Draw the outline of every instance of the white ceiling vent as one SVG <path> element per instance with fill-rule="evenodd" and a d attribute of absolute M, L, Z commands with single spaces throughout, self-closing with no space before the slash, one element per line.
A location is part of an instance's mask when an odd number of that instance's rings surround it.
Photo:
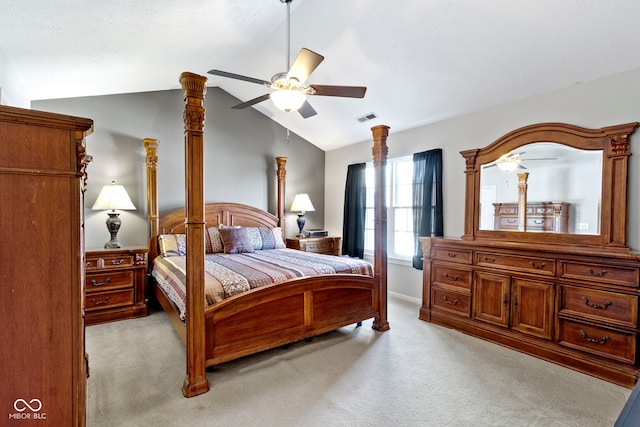
<path fill-rule="evenodd" d="M 377 118 L 377 115 L 374 113 L 369 113 L 367 114 L 357 118 L 357 120 L 359 123 L 363 123 L 368 121 L 373 120 Z"/>

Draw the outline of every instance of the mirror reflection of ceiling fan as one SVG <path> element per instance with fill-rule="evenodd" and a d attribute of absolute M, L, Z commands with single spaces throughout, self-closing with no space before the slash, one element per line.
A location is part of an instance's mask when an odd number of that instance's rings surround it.
<path fill-rule="evenodd" d="M 324 59 L 325 57 L 303 47 L 290 67 L 290 4 L 292 0 L 279 0 L 287 5 L 287 32 L 286 39 L 287 43 L 286 64 L 288 71 L 275 74 L 269 81 L 213 69 L 207 72 L 210 74 L 260 84 L 275 90 L 275 91 L 258 97 L 234 106 L 233 109 L 243 109 L 271 98 L 276 107 L 286 112 L 297 110 L 303 118 L 308 118 L 318 114 L 306 99 L 306 95 L 327 96 L 354 98 L 363 98 L 367 88 L 362 86 L 345 86 L 305 84 L 306 80 Z"/>
<path fill-rule="evenodd" d="M 557 160 L 557 158 L 522 158 L 521 156 L 527 152 L 521 152 L 517 153 L 508 153 L 500 157 L 494 162 L 482 167 L 485 169 L 497 166 L 501 171 L 506 172 L 511 172 L 517 169 L 528 169 L 521 163 L 532 161 L 542 161 Z"/>

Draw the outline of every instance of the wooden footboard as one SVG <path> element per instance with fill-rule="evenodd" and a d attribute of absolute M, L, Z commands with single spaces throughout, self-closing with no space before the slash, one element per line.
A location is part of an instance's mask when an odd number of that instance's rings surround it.
<path fill-rule="evenodd" d="M 320 334 L 379 315 L 379 303 L 373 278 L 367 276 L 343 275 L 321 276 L 297 279 L 263 289 L 259 289 L 227 299 L 206 310 L 206 357 L 208 366 L 293 342 Z"/>
<path fill-rule="evenodd" d="M 308 338 L 375 317 L 379 315 L 379 302 L 374 281 L 370 276 L 352 275 L 333 275 L 296 279 L 284 284 L 269 285 L 228 299 L 208 308 L 205 312 L 206 336 L 206 365 L 210 366 Z M 168 316 L 181 339 L 186 343 L 186 329 L 175 306 L 154 282 L 153 291 L 155 297 Z"/>

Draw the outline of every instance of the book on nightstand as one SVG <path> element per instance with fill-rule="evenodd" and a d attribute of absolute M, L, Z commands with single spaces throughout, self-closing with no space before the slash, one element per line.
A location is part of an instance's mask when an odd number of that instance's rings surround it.
<path fill-rule="evenodd" d="M 305 236 L 311 238 L 316 237 L 326 237 L 328 236 L 328 232 L 323 230 L 317 229 L 311 229 L 306 231 L 307 236 Z"/>

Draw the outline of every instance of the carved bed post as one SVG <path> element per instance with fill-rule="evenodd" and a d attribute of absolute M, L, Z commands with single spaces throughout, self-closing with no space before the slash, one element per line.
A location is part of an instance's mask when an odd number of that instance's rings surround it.
<path fill-rule="evenodd" d="M 286 167 L 287 157 L 276 157 L 277 167 L 277 178 L 278 182 L 277 189 L 277 209 L 278 225 L 282 228 L 283 239 L 286 236 L 285 231 L 285 197 L 286 171 Z"/>
<path fill-rule="evenodd" d="M 386 165 L 388 149 L 386 143 L 389 127 L 384 125 L 380 125 L 371 128 L 374 142 L 372 150 L 374 163 L 375 184 L 374 203 L 375 208 L 374 233 L 375 237 L 374 260 L 374 273 L 379 285 L 379 293 L 377 297 L 379 304 L 379 316 L 374 319 L 372 328 L 381 331 L 385 331 L 390 329 L 387 317 L 387 223 L 386 200 Z"/>
<path fill-rule="evenodd" d="M 207 392 L 209 387 L 206 375 L 205 326 L 204 273 L 205 242 L 204 238 L 205 224 L 204 201 L 204 138 L 203 133 L 205 114 L 203 102 L 206 91 L 206 77 L 185 72 L 180 75 L 180 83 L 183 89 L 185 104 L 184 116 L 185 136 L 185 177 L 186 211 L 185 227 L 187 244 L 186 265 L 186 331 L 187 375 L 183 384 L 183 394 L 188 398 Z"/>
<path fill-rule="evenodd" d="M 157 239 L 159 235 L 158 197 L 157 174 L 157 166 L 158 158 L 157 154 L 158 140 L 156 139 L 146 138 L 143 140 L 146 152 L 146 165 L 147 187 L 147 204 L 148 220 L 150 229 L 149 252 L 149 260 L 153 260 L 157 255 Z"/>

